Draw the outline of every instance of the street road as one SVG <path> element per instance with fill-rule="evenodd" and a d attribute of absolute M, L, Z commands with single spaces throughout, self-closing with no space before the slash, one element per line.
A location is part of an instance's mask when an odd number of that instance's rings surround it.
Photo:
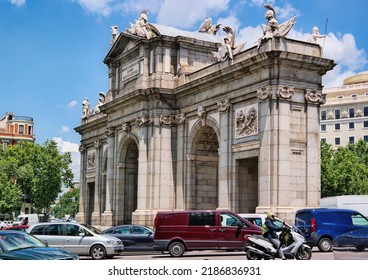
<path fill-rule="evenodd" d="M 126 252 L 122 254 L 124 255 L 114 257 L 114 260 L 164 260 L 168 260 L 172 259 L 179 260 L 181 259 L 186 260 L 245 260 L 246 258 L 244 252 L 237 252 L 215 251 L 197 251 L 187 252 L 180 258 L 173 258 L 168 254 L 163 254 L 155 252 Z M 368 249 L 362 252 L 358 252 L 353 248 L 334 248 L 333 252 L 319 252 L 318 249 L 312 249 L 312 260 L 368 260 Z M 81 257 L 81 260 L 87 260 L 92 258 L 86 257 Z"/>

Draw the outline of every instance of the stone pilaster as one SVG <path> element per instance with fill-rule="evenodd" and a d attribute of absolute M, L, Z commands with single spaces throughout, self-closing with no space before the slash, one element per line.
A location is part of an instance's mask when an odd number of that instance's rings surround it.
<path fill-rule="evenodd" d="M 102 225 L 106 226 L 113 226 L 113 198 L 114 176 L 115 170 L 114 165 L 115 143 L 115 128 L 111 127 L 106 128 L 107 141 L 108 145 L 107 160 L 107 169 L 106 192 L 106 208 L 103 214 L 102 213 L 103 219 Z"/>

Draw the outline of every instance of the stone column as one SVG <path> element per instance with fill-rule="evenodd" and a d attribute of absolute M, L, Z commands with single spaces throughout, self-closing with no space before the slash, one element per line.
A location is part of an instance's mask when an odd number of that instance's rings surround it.
<path fill-rule="evenodd" d="M 230 109 L 231 105 L 229 100 L 228 99 L 217 102 L 217 107 L 220 113 L 220 118 L 219 125 L 220 129 L 219 144 L 219 175 L 218 182 L 219 180 L 218 201 L 218 209 L 230 209 L 235 205 L 231 205 L 230 200 L 230 196 L 231 172 L 229 171 L 231 168 L 230 159 L 232 152 L 230 143 L 232 143 L 232 133 L 230 116 Z"/>
<path fill-rule="evenodd" d="M 177 128 L 177 161 L 176 176 L 177 176 L 175 197 L 176 201 L 175 209 L 180 210 L 184 210 L 185 208 L 185 179 L 185 164 L 186 160 L 185 153 L 185 141 L 186 137 L 185 132 L 185 118 L 184 114 L 179 114 L 175 116 L 175 121 Z"/>
<path fill-rule="evenodd" d="M 84 145 L 80 145 L 79 147 L 80 157 L 80 187 L 79 206 L 79 210 L 76 216 L 77 221 L 81 223 L 85 223 L 86 222 L 85 211 L 85 206 L 86 208 L 85 201 L 84 201 L 87 196 L 86 195 L 86 189 L 87 189 L 85 177 L 86 171 L 86 149 Z"/>
<path fill-rule="evenodd" d="M 106 226 L 112 226 L 113 218 L 113 208 L 112 210 L 113 202 L 113 198 L 114 176 L 114 171 L 115 167 L 114 163 L 115 145 L 115 128 L 111 127 L 108 127 L 106 131 L 108 146 L 107 162 L 107 166 L 106 199 L 106 208 L 103 214 L 103 225 Z"/>
<path fill-rule="evenodd" d="M 137 186 L 138 184 L 137 197 L 137 210 L 132 213 L 132 223 L 140 223 L 149 225 L 153 222 L 146 223 L 147 216 L 146 218 L 147 210 L 145 209 L 150 209 L 151 199 L 150 193 L 152 187 L 148 179 L 148 165 L 147 161 L 148 157 L 148 129 L 146 125 L 150 122 L 149 118 L 146 116 L 139 116 L 136 121 L 136 125 L 138 126 L 139 141 L 138 146 L 139 153 L 138 160 L 138 179 Z"/>
<path fill-rule="evenodd" d="M 258 196 L 258 205 L 255 212 L 262 213 L 270 209 L 271 201 L 271 185 L 273 185 L 272 180 L 271 150 L 274 145 L 274 138 L 277 136 L 274 129 L 275 119 L 278 116 L 275 116 L 276 104 L 274 97 L 273 99 L 274 91 L 273 86 L 266 86 L 257 90 L 257 96 L 260 102 L 259 105 L 259 120 L 260 134 L 260 146 L 258 164 L 259 179 Z"/>
<path fill-rule="evenodd" d="M 91 223 L 94 225 L 98 225 L 101 224 L 101 219 L 100 198 L 100 191 L 102 186 L 101 177 L 101 156 L 102 158 L 100 146 L 101 148 L 101 142 L 98 140 L 94 142 L 95 154 L 95 183 L 94 204 L 94 211 L 92 214 L 92 219 Z"/>
<path fill-rule="evenodd" d="M 319 106 L 325 102 L 325 100 L 323 96 L 321 90 L 307 89 L 305 92 L 305 97 L 307 104 L 307 129 L 307 158 L 308 166 L 306 174 L 306 190 L 307 195 L 305 207 L 319 207 L 320 197 L 320 188 L 321 184 L 320 179 L 320 128 L 319 109 Z"/>
<path fill-rule="evenodd" d="M 290 176 L 295 176 L 295 174 L 291 174 L 290 158 L 291 152 L 290 143 L 291 145 L 291 127 L 290 123 L 291 115 L 291 101 L 295 95 L 294 88 L 286 85 L 278 85 L 277 89 L 278 107 L 278 122 L 277 126 L 278 130 L 278 138 L 275 147 L 277 155 L 277 168 L 274 189 L 273 193 L 275 197 L 271 205 L 272 211 L 280 213 L 288 211 L 289 194 L 292 190 L 290 187 Z"/>

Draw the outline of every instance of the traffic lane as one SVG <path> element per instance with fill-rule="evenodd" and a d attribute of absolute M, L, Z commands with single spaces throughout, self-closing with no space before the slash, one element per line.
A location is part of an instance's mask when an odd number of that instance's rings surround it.
<path fill-rule="evenodd" d="M 171 257 L 169 253 L 153 252 L 124 252 L 122 255 L 116 256 L 112 259 L 121 260 L 163 260 L 167 261 L 172 260 L 247 260 L 246 256 L 244 251 L 225 251 L 207 250 L 202 251 L 186 251 L 182 257 L 178 258 Z M 334 259 L 332 252 L 327 253 L 323 253 L 317 252 L 317 256 L 316 258 L 312 252 L 312 259 Z M 82 257 L 81 255 L 80 259 L 85 260 L 92 259 L 89 257 Z"/>
<path fill-rule="evenodd" d="M 142 252 L 125 252 L 121 255 L 113 257 L 113 260 L 182 260 L 246 260 L 245 252 L 239 251 L 219 251 L 210 250 L 206 251 L 192 251 L 186 252 L 183 256 L 179 258 L 175 258 L 171 257 L 168 253 L 154 252 L 150 251 Z M 358 252 L 353 248 L 336 248 L 331 252 L 321 252 L 316 248 L 312 248 L 312 256 L 311 260 L 368 260 L 368 249 L 362 252 Z M 82 257 L 81 255 L 80 260 L 91 260 L 91 257 Z"/>

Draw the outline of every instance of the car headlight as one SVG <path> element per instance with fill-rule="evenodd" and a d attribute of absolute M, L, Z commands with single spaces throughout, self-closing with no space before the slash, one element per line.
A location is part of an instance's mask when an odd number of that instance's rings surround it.
<path fill-rule="evenodd" d="M 119 239 L 119 241 L 113 240 L 108 240 L 107 243 L 111 245 L 122 245 L 122 243 Z"/>

